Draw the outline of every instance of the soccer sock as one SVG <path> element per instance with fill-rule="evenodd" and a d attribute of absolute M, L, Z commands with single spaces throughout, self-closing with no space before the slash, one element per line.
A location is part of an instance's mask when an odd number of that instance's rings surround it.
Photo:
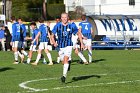
<path fill-rule="evenodd" d="M 57 63 L 60 63 L 60 57 L 57 57 Z"/>
<path fill-rule="evenodd" d="M 28 65 L 30 63 L 31 59 L 29 57 L 27 60 Z"/>
<path fill-rule="evenodd" d="M 52 63 L 52 58 L 50 53 L 48 53 L 46 54 L 48 58 L 50 63 Z"/>
<path fill-rule="evenodd" d="M 36 59 L 35 63 L 38 63 L 41 57 L 41 54 L 38 54 Z"/>
<path fill-rule="evenodd" d="M 92 62 L 92 50 L 89 50 L 88 54 L 89 58 L 89 62 Z"/>
<path fill-rule="evenodd" d="M 81 52 L 79 52 L 78 55 L 82 60 L 83 62 L 87 62 L 87 61 Z"/>
<path fill-rule="evenodd" d="M 18 52 L 16 52 L 14 53 L 15 61 L 18 61 Z"/>
<path fill-rule="evenodd" d="M 18 54 L 21 59 L 22 57 L 22 55 L 18 50 Z"/>
<path fill-rule="evenodd" d="M 64 64 L 63 67 L 63 76 L 66 77 L 67 76 L 67 72 L 68 70 L 69 64 Z"/>
<path fill-rule="evenodd" d="M 28 53 L 26 51 L 22 50 L 21 52 L 26 56 L 28 56 Z"/>

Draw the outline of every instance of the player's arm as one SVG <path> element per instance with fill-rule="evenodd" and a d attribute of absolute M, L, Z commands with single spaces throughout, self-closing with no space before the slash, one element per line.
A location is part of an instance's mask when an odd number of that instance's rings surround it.
<path fill-rule="evenodd" d="M 82 36 L 81 29 L 78 29 L 75 25 L 74 30 L 77 31 L 78 31 L 77 34 L 80 41 L 81 47 L 81 49 L 84 49 L 84 44 L 83 43 Z"/>
<path fill-rule="evenodd" d="M 55 36 L 57 29 L 57 25 L 55 25 L 53 29 L 50 37 L 51 37 L 52 44 L 56 47 L 57 47 L 57 44 L 55 40 Z"/>
<path fill-rule="evenodd" d="M 52 33 L 53 34 L 49 37 L 52 37 L 50 39 L 52 43 L 56 48 L 57 46 L 57 44 L 54 38 L 54 34 Z"/>
<path fill-rule="evenodd" d="M 32 44 L 38 39 L 41 33 L 40 30 L 32 42 Z"/>
<path fill-rule="evenodd" d="M 52 33 L 49 27 L 48 28 L 48 36 L 50 40 L 51 45 L 53 45 L 53 43 L 51 37 Z"/>
<path fill-rule="evenodd" d="M 80 39 L 81 48 L 83 51 L 84 47 L 82 36 L 82 34 L 79 30 L 77 34 L 78 34 L 79 41 Z"/>

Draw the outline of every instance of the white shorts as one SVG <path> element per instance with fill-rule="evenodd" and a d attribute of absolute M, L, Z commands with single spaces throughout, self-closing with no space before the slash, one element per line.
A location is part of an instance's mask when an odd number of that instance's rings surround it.
<path fill-rule="evenodd" d="M 13 48 L 24 48 L 24 43 L 19 41 L 14 41 L 12 45 Z"/>
<path fill-rule="evenodd" d="M 40 42 L 39 47 L 39 49 L 48 49 L 48 42 Z"/>
<path fill-rule="evenodd" d="M 73 45 L 73 49 L 80 48 L 80 44 L 79 46 L 77 43 Z"/>
<path fill-rule="evenodd" d="M 61 59 L 62 62 L 65 55 L 66 56 L 70 58 L 71 58 L 72 50 L 73 46 L 68 46 L 64 48 L 60 48 L 59 53 L 59 55 Z"/>
<path fill-rule="evenodd" d="M 31 45 L 29 50 L 32 51 L 37 51 L 36 48 L 38 46 L 34 45 Z"/>
<path fill-rule="evenodd" d="M 92 44 L 92 40 L 90 39 L 84 40 L 83 38 L 83 42 L 85 46 L 91 46 Z"/>

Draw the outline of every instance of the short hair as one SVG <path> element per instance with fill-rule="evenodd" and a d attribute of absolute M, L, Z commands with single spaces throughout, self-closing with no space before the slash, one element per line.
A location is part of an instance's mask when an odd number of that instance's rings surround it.
<path fill-rule="evenodd" d="M 16 20 L 15 16 L 12 16 L 11 18 L 12 22 L 14 20 Z"/>
<path fill-rule="evenodd" d="M 39 22 L 42 23 L 44 22 L 44 18 L 39 18 Z"/>
<path fill-rule="evenodd" d="M 63 14 L 65 14 L 69 17 L 68 13 L 64 12 L 62 13 L 61 14 L 61 18 Z"/>
<path fill-rule="evenodd" d="M 81 17 L 82 20 L 86 20 L 86 14 L 83 14 Z"/>
<path fill-rule="evenodd" d="M 33 22 L 29 24 L 32 25 L 36 26 L 36 24 L 37 23 Z"/>

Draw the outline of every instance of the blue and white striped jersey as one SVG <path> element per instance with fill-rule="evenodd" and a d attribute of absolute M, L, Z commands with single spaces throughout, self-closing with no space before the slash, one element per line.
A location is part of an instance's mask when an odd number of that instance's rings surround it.
<path fill-rule="evenodd" d="M 78 29 L 75 24 L 68 23 L 68 25 L 66 26 L 62 25 L 62 22 L 58 22 L 60 23 L 57 23 L 54 27 L 52 31 L 53 34 L 57 34 L 58 38 L 57 43 L 58 41 L 58 46 L 59 48 L 63 48 L 69 46 L 73 46 L 72 39 L 72 34 L 76 34 L 78 31 Z"/>

